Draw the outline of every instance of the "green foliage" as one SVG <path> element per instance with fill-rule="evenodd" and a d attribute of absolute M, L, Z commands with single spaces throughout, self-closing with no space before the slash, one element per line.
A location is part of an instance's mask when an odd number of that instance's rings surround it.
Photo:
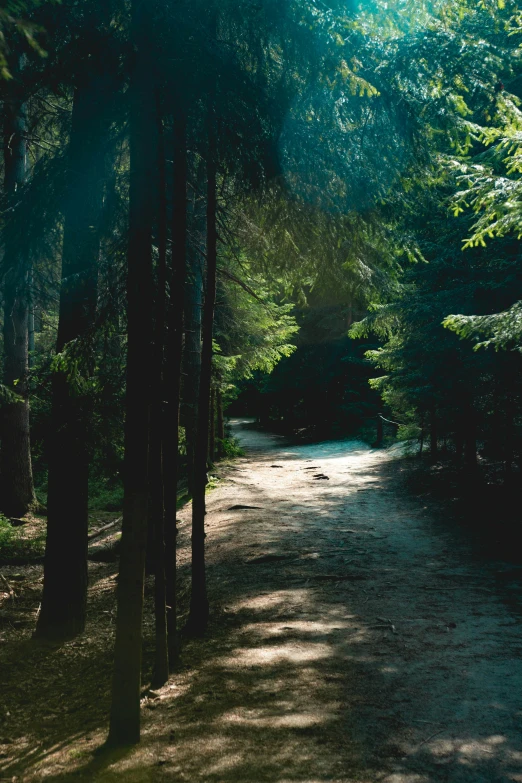
<path fill-rule="evenodd" d="M 0 553 L 11 546 L 15 533 L 15 529 L 10 522 L 4 515 L 0 514 Z"/>
<path fill-rule="evenodd" d="M 313 0 L 209 3 L 197 0 L 190 7 L 168 2 L 156 6 L 158 93 L 175 97 L 176 109 L 186 113 L 190 143 L 189 192 L 199 194 L 197 167 L 207 154 L 206 108 L 210 96 L 216 107 L 219 180 L 219 275 L 212 382 L 228 405 L 244 390 L 262 418 L 336 431 L 372 430 L 374 416 L 384 402 L 404 422 L 399 436 L 409 437 L 427 425 L 432 410 L 446 417 L 445 429 L 455 428 L 461 407 L 472 404 L 488 418 L 489 395 L 475 393 L 484 382 L 498 384 L 514 369 L 491 351 L 475 352 L 458 337 L 470 338 L 474 346 L 520 350 L 519 247 L 513 237 L 522 237 L 522 145 L 520 15 L 514 0 L 402 0 L 320 4 Z M 108 3 L 2 3 L 0 17 L 6 43 L 15 34 L 39 42 L 38 26 L 46 26 L 49 58 L 28 52 L 27 83 L 31 85 L 31 176 L 13 204 L 1 203 L 2 240 L 19 248 L 20 276 L 32 267 L 40 326 L 30 378 L 34 457 L 39 484 L 46 476 L 46 443 L 51 443 L 52 374 L 62 372 L 90 414 L 91 495 L 94 507 L 120 507 L 126 358 L 125 279 L 129 169 L 126 97 L 129 79 L 128 4 L 114 0 Z M 111 171 L 102 219 L 98 313 L 92 333 L 55 354 L 58 284 L 65 195 L 71 174 L 67 157 L 73 89 L 108 48 L 110 69 L 118 76 L 105 155 Z M 170 161 L 173 125 L 169 100 L 165 102 L 165 140 Z M 191 249 L 201 252 L 204 242 L 198 231 L 190 231 Z M 234 456 L 236 446 L 226 440 L 221 444 L 227 456 Z M 181 430 L 180 451 L 183 463 L 187 448 Z M 160 227 L 153 225 L 155 259 Z"/>
<path fill-rule="evenodd" d="M 225 374 L 239 379 L 251 377 L 254 371 L 259 370 L 270 373 L 282 357 L 291 355 L 296 347 L 289 342 L 298 330 L 298 326 L 292 314 L 293 304 L 278 304 L 271 299 L 267 286 L 260 281 L 253 281 L 250 275 L 246 278 L 249 285 L 255 285 L 255 298 L 240 286 L 228 281 L 224 282 L 222 287 L 223 297 L 218 307 L 215 330 L 218 347 L 215 357 L 215 365 L 218 373 Z"/>
<path fill-rule="evenodd" d="M 22 402 L 24 398 L 22 398 L 14 392 L 7 386 L 3 384 L 0 384 L 0 409 L 4 405 Z"/>
<path fill-rule="evenodd" d="M 13 78 L 9 67 L 9 47 L 7 42 L 14 33 L 25 38 L 29 46 L 36 51 L 39 56 L 45 57 L 46 53 L 38 39 L 38 33 L 42 32 L 41 27 L 26 17 L 29 12 L 46 2 L 53 2 L 58 3 L 62 0 L 3 0 L 0 4 L 0 78 L 8 80 Z"/>
<path fill-rule="evenodd" d="M 218 447 L 221 451 L 223 455 L 226 459 L 231 459 L 239 457 L 244 456 L 244 452 L 239 443 L 237 439 L 232 437 L 227 438 L 223 439 L 216 438 L 216 443 Z"/>
<path fill-rule="evenodd" d="M 514 350 L 522 353 L 522 302 L 518 302 L 504 312 L 481 316 L 473 315 L 451 315 L 444 319 L 443 325 L 454 332 L 463 339 L 472 339 L 475 343 L 474 350 L 492 347 L 496 350 Z"/>

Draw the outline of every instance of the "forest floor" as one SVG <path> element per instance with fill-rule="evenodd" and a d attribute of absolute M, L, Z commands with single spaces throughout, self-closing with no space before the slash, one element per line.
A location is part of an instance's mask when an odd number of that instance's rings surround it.
<path fill-rule="evenodd" d="M 55 647 L 30 642 L 41 586 L 41 566 L 0 568 L 16 595 L 5 593 L 0 612 L 0 781 L 54 781 L 267 783 L 505 783 L 522 780 L 522 560 L 501 559 L 465 529 L 454 524 L 434 498 L 417 497 L 407 488 L 408 463 L 396 449 L 377 451 L 353 440 L 294 446 L 283 438 L 255 431 L 237 420 L 233 425 L 247 455 L 225 469 L 217 488 L 208 495 L 207 539 L 209 590 L 213 613 L 207 639 L 185 642 L 181 667 L 167 686 L 155 693 L 144 691 L 142 744 L 119 752 L 98 751 L 106 735 L 114 622 L 115 563 L 92 563 L 88 628 L 83 638 Z M 181 511 L 180 570 L 184 605 L 188 586 L 190 508 Z M 144 675 L 150 674 L 152 626 L 147 620 Z"/>

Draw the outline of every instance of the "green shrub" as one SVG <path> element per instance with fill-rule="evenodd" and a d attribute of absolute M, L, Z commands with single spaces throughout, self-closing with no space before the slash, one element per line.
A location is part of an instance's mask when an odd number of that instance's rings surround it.
<path fill-rule="evenodd" d="M 10 547 L 13 537 L 15 533 L 15 529 L 10 522 L 4 515 L 0 514 L 0 553 L 6 549 Z"/>
<path fill-rule="evenodd" d="M 221 446 L 222 452 L 225 458 L 233 458 L 237 457 L 244 456 L 244 452 L 236 438 L 231 437 L 221 440 L 217 438 L 217 447 Z"/>

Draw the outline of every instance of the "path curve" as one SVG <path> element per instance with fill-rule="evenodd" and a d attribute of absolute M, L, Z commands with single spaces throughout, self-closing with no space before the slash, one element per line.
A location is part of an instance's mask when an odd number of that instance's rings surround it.
<path fill-rule="evenodd" d="M 249 429 L 246 421 L 234 420 L 233 428 L 247 453 L 208 497 L 207 538 L 210 598 L 217 611 L 208 641 L 190 643 L 184 657 L 194 665 L 179 679 L 173 729 L 178 741 L 175 764 L 168 769 L 182 780 L 221 783 L 375 783 L 432 783 L 503 783 L 522 780 L 522 630 L 517 605 L 506 600 L 507 565 L 477 563 L 466 541 L 428 517 L 420 501 L 405 496 L 393 478 L 400 467 L 389 469 L 390 454 L 351 440 L 289 447 L 282 438 Z M 182 513 L 182 563 L 188 559 L 188 509 Z"/>

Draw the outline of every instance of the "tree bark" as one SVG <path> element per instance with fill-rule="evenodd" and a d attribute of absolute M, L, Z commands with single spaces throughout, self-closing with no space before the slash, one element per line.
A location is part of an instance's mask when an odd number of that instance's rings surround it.
<path fill-rule="evenodd" d="M 183 423 L 185 428 L 188 484 L 190 496 L 194 494 L 194 454 L 197 426 L 198 405 L 201 365 L 202 333 L 203 288 L 206 222 L 206 197 L 204 193 L 206 181 L 205 166 L 201 160 L 197 163 L 196 178 L 196 187 L 190 210 L 192 242 L 187 255 L 187 277 L 185 285 L 184 310 L 185 316 L 185 340 L 183 360 L 184 375 L 183 382 Z"/>
<path fill-rule="evenodd" d="M 377 448 L 381 448 L 383 444 L 383 439 L 384 435 L 383 430 L 383 421 L 380 414 L 377 414 L 377 433 L 375 447 Z"/>
<path fill-rule="evenodd" d="M 4 247 L 4 264 L 8 270 L 4 282 L 4 325 L 3 329 L 4 351 L 3 383 L 13 395 L 13 399 L 2 402 L 1 427 L 0 476 L 1 480 L 1 510 L 6 516 L 20 517 L 27 513 L 35 503 L 30 446 L 30 415 L 28 395 L 28 364 L 29 275 L 28 259 L 20 258 L 16 244 L 12 239 Z M 14 205 L 18 191 L 25 183 L 28 175 L 27 136 L 28 130 L 27 107 L 20 95 L 16 79 L 22 69 L 22 58 L 18 58 L 18 63 L 13 71 L 14 79 L 4 103 L 4 186 L 10 202 Z"/>
<path fill-rule="evenodd" d="M 164 389 L 164 340 L 166 324 L 167 270 L 167 204 L 163 123 L 159 99 L 158 101 L 158 254 L 157 277 L 152 377 L 152 400 L 149 443 L 149 485 L 150 489 L 149 512 L 149 527 L 153 533 L 153 545 L 155 584 L 155 631 L 156 641 L 154 670 L 152 682 L 154 688 L 160 687 L 168 681 L 169 667 L 167 620 L 165 541 L 165 519 L 163 453 L 164 430 L 163 411 Z"/>
<path fill-rule="evenodd" d="M 454 437 L 455 445 L 456 458 L 459 462 L 462 459 L 464 446 L 464 435 L 462 427 L 459 421 Z"/>
<path fill-rule="evenodd" d="M 127 361 L 123 522 L 118 589 L 118 602 L 109 744 L 124 745 L 140 742 L 140 709 L 144 573 L 148 504 L 148 435 L 150 390 L 148 386 L 151 343 L 150 315 L 152 308 L 152 230 L 155 199 L 155 177 L 151 176 L 156 164 L 156 112 L 152 74 L 154 46 L 151 9 L 140 0 L 131 0 L 131 39 L 134 45 L 134 58 L 129 91 L 130 111 L 130 171 L 127 297 L 128 342 Z"/>
<path fill-rule="evenodd" d="M 513 392 L 510 389 L 507 394 L 505 416 L 505 431 L 504 454 L 504 483 L 507 485 L 511 484 L 513 477 L 514 443 L 514 436 L 515 404 Z"/>
<path fill-rule="evenodd" d="M 209 463 L 213 463 L 215 458 L 215 453 L 216 445 L 215 447 L 216 429 L 215 424 L 216 420 L 215 409 L 215 401 L 216 397 L 215 392 L 215 388 L 212 384 L 210 394 L 210 410 L 209 433 L 209 448 L 208 459 Z"/>
<path fill-rule="evenodd" d="M 437 416 L 435 406 L 432 406 L 430 413 L 430 455 L 432 459 L 436 458 L 438 453 L 438 443 L 437 420 Z"/>
<path fill-rule="evenodd" d="M 34 365 L 35 343 L 35 319 L 34 296 L 34 289 L 32 272 L 29 272 L 28 281 L 29 306 L 28 317 L 28 365 L 29 369 L 32 369 Z"/>
<path fill-rule="evenodd" d="M 176 108 L 178 113 L 174 120 L 173 210 L 172 219 L 172 265 L 170 287 L 169 330 L 169 349 L 167 365 L 167 418 L 165 425 L 164 455 L 166 516 L 166 567 L 167 589 L 167 617 L 170 666 L 174 666 L 179 656 L 179 637 L 177 625 L 177 595 L 176 572 L 177 548 L 177 492 L 179 469 L 179 425 L 181 386 L 181 372 L 183 352 L 184 289 L 186 273 L 187 234 L 187 161 L 186 118 L 179 104 Z"/>
<path fill-rule="evenodd" d="M 218 457 L 222 458 L 224 455 L 225 425 L 224 424 L 223 399 L 221 390 L 218 388 L 216 391 L 217 422 L 218 453 Z"/>
<path fill-rule="evenodd" d="M 91 414 L 91 403 L 87 394 L 82 391 L 82 381 L 92 370 L 80 343 L 89 337 L 95 321 L 100 240 L 100 224 L 104 193 L 105 159 L 108 130 L 107 114 L 111 96 L 106 75 L 90 72 L 79 78 L 74 94 L 71 135 L 69 150 L 69 178 L 65 214 L 57 353 L 63 355 L 63 362 L 55 369 L 52 385 L 52 437 L 49 445 L 48 518 L 42 603 L 35 634 L 38 638 L 59 639 L 72 638 L 83 631 L 86 618 L 89 454 L 88 437 Z M 71 368 L 79 360 L 79 378 L 71 377 Z"/>
<path fill-rule="evenodd" d="M 192 574 L 190 611 L 186 630 L 190 635 L 201 636 L 205 631 L 208 623 L 209 609 L 206 585 L 205 550 L 205 498 L 210 408 L 213 328 L 216 293 L 217 263 L 217 228 L 216 223 L 217 201 L 216 178 L 216 145 L 213 107 L 209 111 L 209 142 L 207 156 L 207 269 L 202 331 L 202 355 L 197 430 L 194 460 L 194 494 L 192 508 Z"/>
<path fill-rule="evenodd" d="M 477 431 L 476 414 L 472 403 L 469 403 L 465 416 L 464 449 L 464 453 L 465 465 L 469 470 L 474 471 L 477 467 Z"/>

